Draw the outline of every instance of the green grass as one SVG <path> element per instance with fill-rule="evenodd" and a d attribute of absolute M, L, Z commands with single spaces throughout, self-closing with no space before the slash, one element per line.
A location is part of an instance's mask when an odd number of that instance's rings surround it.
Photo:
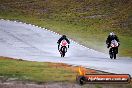
<path fill-rule="evenodd" d="M 57 1 L 59 0 L 44 0 L 46 1 L 40 0 L 11 0 L 2 0 L 0 5 L 1 9 L 0 10 L 0 18 L 15 20 L 17 20 L 25 22 L 34 24 L 52 30 L 61 34 L 66 34 L 70 38 L 86 46 L 102 52 L 108 53 L 108 50 L 106 49 L 105 42 L 107 36 L 111 31 L 115 32 L 118 36 L 121 42 L 121 45 L 119 51 L 119 55 L 121 56 L 125 56 L 132 57 L 132 28 L 131 22 L 132 16 L 132 10 L 131 12 L 132 6 L 132 1 L 130 0 L 121 0 L 117 1 L 113 0 L 66 0 Z"/>
<path fill-rule="evenodd" d="M 9 78 L 18 78 L 18 80 L 26 81 L 43 82 L 68 82 L 66 81 L 70 82 L 74 82 L 76 77 L 76 74 L 78 74 L 70 69 L 71 68 L 73 68 L 67 65 L 63 64 L 64 65 L 54 63 L 42 62 L 38 62 L 24 61 L 16 60 L 0 57 L 0 76 L 3 76 Z"/>

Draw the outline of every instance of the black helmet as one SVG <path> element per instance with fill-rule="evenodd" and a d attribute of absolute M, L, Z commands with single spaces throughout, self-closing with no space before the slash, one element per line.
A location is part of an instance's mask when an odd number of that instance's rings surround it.
<path fill-rule="evenodd" d="M 66 35 L 62 35 L 63 38 L 66 38 Z"/>

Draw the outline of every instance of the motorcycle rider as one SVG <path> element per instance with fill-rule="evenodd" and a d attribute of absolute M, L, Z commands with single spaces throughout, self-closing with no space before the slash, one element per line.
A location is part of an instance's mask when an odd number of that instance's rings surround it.
<path fill-rule="evenodd" d="M 66 40 L 68 44 L 70 44 L 70 42 L 66 36 L 67 35 L 62 35 L 62 37 L 58 40 L 57 44 L 58 42 L 58 49 L 59 51 L 60 44 L 62 40 Z M 69 49 L 69 45 L 68 46 Z"/>
<path fill-rule="evenodd" d="M 116 40 L 118 43 L 117 52 L 118 54 L 118 48 L 120 44 L 119 42 L 120 42 L 118 38 L 114 33 L 115 32 L 111 32 L 108 36 L 106 41 L 107 47 L 108 48 L 109 48 L 112 40 Z"/>

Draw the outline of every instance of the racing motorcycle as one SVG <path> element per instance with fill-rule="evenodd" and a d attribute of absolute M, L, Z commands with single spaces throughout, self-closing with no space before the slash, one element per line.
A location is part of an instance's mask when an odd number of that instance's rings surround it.
<path fill-rule="evenodd" d="M 118 53 L 117 49 L 118 50 L 119 43 L 115 40 L 112 40 L 110 46 L 109 54 L 111 59 L 114 59 L 112 58 L 116 59 L 116 54 Z"/>
<path fill-rule="evenodd" d="M 61 55 L 61 57 L 64 57 L 66 52 L 67 52 L 67 46 L 69 49 L 69 45 L 66 40 L 62 40 L 60 44 L 61 47 L 59 51 Z"/>

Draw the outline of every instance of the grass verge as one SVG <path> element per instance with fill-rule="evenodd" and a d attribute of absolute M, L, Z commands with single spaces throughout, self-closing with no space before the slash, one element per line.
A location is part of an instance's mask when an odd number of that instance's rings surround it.
<path fill-rule="evenodd" d="M 61 63 L 42 62 L 25 61 L 21 59 L 16 59 L 5 57 L 0 57 L 0 76 L 6 78 L 7 81 L 9 79 L 7 78 L 12 78 L 23 81 L 32 81 L 40 83 L 43 82 L 43 83 L 46 82 L 75 82 L 76 78 L 77 75 L 79 74 L 78 69 L 79 68 L 77 65 L 77 67 Z M 90 74 L 91 73 L 98 73 L 94 70 L 82 68 Z M 6 79 L 2 80 L 5 81 L 5 80 Z"/>
<path fill-rule="evenodd" d="M 77 72 L 76 72 L 74 67 L 64 64 L 60 63 L 56 64 L 58 63 L 42 62 L 35 62 L 27 61 L 17 60 L 10 58 L 0 57 L 0 76 L 4 76 L 6 78 L 15 78 L 19 80 L 26 81 L 44 82 L 61 82 L 65 81 L 64 82 L 68 81 L 71 82 L 75 81 L 75 79 Z"/>

